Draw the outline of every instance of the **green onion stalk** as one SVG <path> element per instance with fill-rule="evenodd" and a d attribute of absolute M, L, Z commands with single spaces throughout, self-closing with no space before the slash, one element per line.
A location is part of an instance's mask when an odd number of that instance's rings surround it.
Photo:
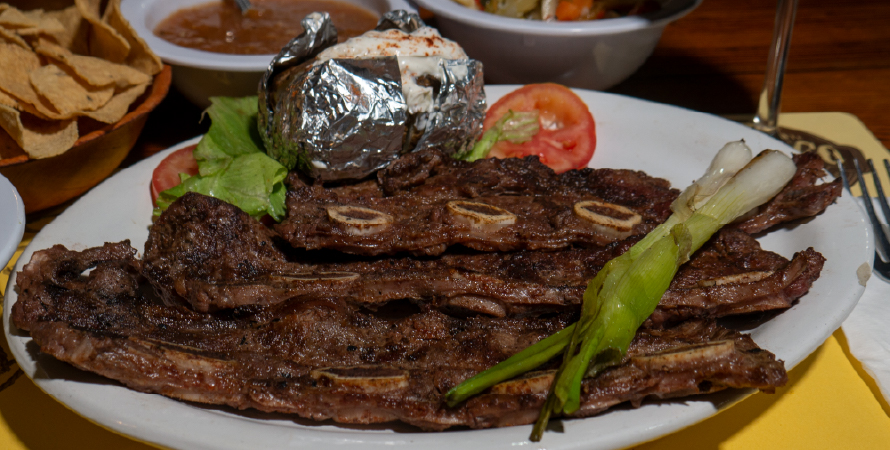
<path fill-rule="evenodd" d="M 525 142 L 533 138 L 539 132 L 539 114 L 537 110 L 526 112 L 520 112 L 509 110 L 488 130 L 482 136 L 467 153 L 458 156 L 455 158 L 471 162 L 486 157 L 496 143 L 500 141 L 507 141 L 518 144 Z"/>
<path fill-rule="evenodd" d="M 681 265 L 720 228 L 773 197 L 784 187 L 797 170 L 793 161 L 781 152 L 768 150 L 751 161 L 750 150 L 742 143 L 730 143 L 720 151 L 706 174 L 684 192 L 672 206 L 674 214 L 626 252 L 608 262 L 589 283 L 583 297 L 581 315 L 577 322 L 527 348 L 508 359 L 453 388 L 445 397 L 449 405 L 453 406 L 499 382 L 512 378 L 540 366 L 559 354 L 563 355 L 562 362 L 554 377 L 548 396 L 530 437 L 531 441 L 539 441 L 552 414 L 571 414 L 579 409 L 581 385 L 584 378 L 594 376 L 602 369 L 620 363 L 640 325 L 651 315 Z M 597 362 L 591 369 L 590 364 L 595 357 Z"/>

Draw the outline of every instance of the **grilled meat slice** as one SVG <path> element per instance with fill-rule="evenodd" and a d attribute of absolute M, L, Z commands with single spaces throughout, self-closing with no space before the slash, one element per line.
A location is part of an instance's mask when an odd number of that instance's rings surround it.
<path fill-rule="evenodd" d="M 798 167 L 797 172 L 787 186 L 775 197 L 766 204 L 761 206 L 755 214 L 734 225 L 738 228 L 748 233 L 755 233 L 763 231 L 777 224 L 814 216 L 822 212 L 826 207 L 834 202 L 842 193 L 842 180 L 838 178 L 831 182 L 821 184 L 817 184 L 819 180 L 827 175 L 824 165 L 824 161 L 814 151 L 793 155 L 794 161 Z"/>
<path fill-rule="evenodd" d="M 445 310 L 458 310 L 497 316 L 564 310 L 580 304 L 586 284 L 606 262 L 629 248 L 636 240 L 629 239 L 596 249 L 567 249 L 553 252 L 477 253 L 448 253 L 435 259 L 408 257 L 348 260 L 340 254 L 331 262 L 315 262 L 317 254 L 288 255 L 287 247 L 264 226 L 235 207 L 215 199 L 189 193 L 170 206 L 152 228 L 145 248 L 144 273 L 169 304 L 186 303 L 200 311 L 249 305 L 268 305 L 292 299 L 338 298 L 372 307 L 405 298 Z M 824 259 L 811 249 L 796 254 L 791 262 L 779 255 L 762 250 L 756 240 L 738 230 L 724 230 L 682 267 L 652 319 L 652 325 L 695 317 L 712 317 L 789 307 L 792 301 L 805 293 L 819 275 Z"/>
<path fill-rule="evenodd" d="M 574 245 L 601 246 L 635 235 L 646 233 L 670 215 L 669 205 L 679 193 L 664 181 L 631 170 L 583 169 L 557 175 L 533 157 L 522 159 L 482 160 L 471 163 L 453 160 L 434 149 L 407 155 L 379 174 L 377 186 L 368 183 L 330 188 L 319 185 L 305 185 L 293 176 L 287 202 L 288 217 L 275 229 L 295 247 L 312 249 L 322 248 L 363 255 L 383 255 L 407 252 L 419 255 L 437 255 L 457 244 L 481 251 L 552 250 Z"/>
<path fill-rule="evenodd" d="M 620 169 L 595 169 L 585 168 L 557 174 L 540 162 L 536 155 L 523 158 L 483 159 L 469 163 L 450 158 L 435 149 L 406 154 L 378 173 L 378 184 L 385 196 L 409 195 L 435 199 L 452 198 L 473 198 L 503 195 L 558 196 L 590 195 L 646 211 L 648 215 L 667 217 L 670 213 L 665 206 L 665 201 L 669 202 L 679 194 L 666 180 L 652 177 L 640 171 Z"/>
<path fill-rule="evenodd" d="M 637 171 L 613 169 L 584 169 L 555 174 L 535 157 L 520 159 L 485 159 L 470 163 L 454 160 L 433 149 L 406 155 L 378 174 L 376 181 L 333 187 L 306 184 L 296 176 L 291 176 L 288 197 L 288 218 L 275 228 L 296 248 L 329 249 L 363 255 L 383 255 L 407 252 L 419 255 L 439 255 L 451 246 L 460 245 L 482 251 L 553 250 L 575 245 L 600 246 L 647 232 L 670 215 L 669 205 L 679 193 L 666 182 Z M 817 215 L 841 194 L 839 181 L 817 184 L 825 174 L 823 161 L 812 152 L 793 156 L 799 170 L 790 184 L 774 199 L 736 226 L 749 233 L 760 232 L 776 224 Z"/>
<path fill-rule="evenodd" d="M 716 392 L 728 388 L 756 388 L 769 393 L 788 382 L 782 361 L 777 361 L 772 354 L 758 347 L 749 336 L 721 328 L 712 322 L 688 321 L 673 328 L 662 330 L 640 329 L 623 362 L 583 381 L 581 392 L 580 407 L 572 417 L 588 417 L 601 413 L 614 406 L 627 402 L 638 408 L 645 399 L 666 399 Z M 543 406 L 555 370 L 534 372 L 518 379 L 506 381 L 494 386 L 484 393 L 468 400 L 464 406 L 473 420 L 472 427 L 500 427 L 533 423 L 537 418 L 539 409 Z"/>
<path fill-rule="evenodd" d="M 141 279 L 140 272 L 140 262 L 135 259 L 136 251 L 127 240 L 117 243 L 108 243 L 102 247 L 91 248 L 80 252 L 72 252 L 60 244 L 34 253 L 30 261 L 16 279 L 16 287 L 20 298 L 41 298 L 47 289 L 69 289 L 73 292 L 90 291 L 90 296 L 112 303 L 137 297 Z M 28 330 L 27 324 L 36 322 L 47 313 L 48 306 L 38 301 L 20 301 L 13 305 L 12 315 L 16 317 L 17 327 Z M 60 301 L 52 305 L 52 310 L 68 307 L 76 309 L 83 306 L 78 296 L 64 297 L 60 291 L 56 297 Z M 83 273 L 93 268 L 88 279 L 83 277 Z M 108 317 L 108 322 L 113 322 L 113 318 Z"/>
<path fill-rule="evenodd" d="M 804 295 L 819 276 L 825 261 L 823 256 L 811 248 L 795 253 L 790 262 L 778 254 L 761 250 L 759 244 L 749 235 L 738 230 L 724 229 L 720 233 L 683 265 L 660 301 L 658 307 L 646 322 L 649 327 L 662 326 L 692 317 L 718 317 L 789 308 L 795 300 Z"/>
<path fill-rule="evenodd" d="M 498 316 L 531 310 L 539 312 L 579 303 L 585 284 L 607 261 L 626 250 L 632 242 L 620 242 L 601 249 L 566 250 L 554 253 L 535 252 L 472 254 L 448 254 L 435 259 L 408 257 L 367 260 L 335 255 L 332 262 L 316 262 L 319 255 L 294 254 L 270 230 L 232 205 L 198 194 L 187 194 L 170 206 L 152 226 L 145 248 L 144 273 L 169 304 L 186 303 L 200 311 L 241 306 L 274 304 L 293 298 L 338 298 L 371 306 L 406 298 L 445 308 L 468 310 Z"/>
<path fill-rule="evenodd" d="M 541 386 L 547 375 L 505 382 L 453 409 L 443 405 L 444 393 L 454 385 L 568 324 L 571 314 L 507 319 L 450 317 L 434 310 L 369 312 L 338 301 L 292 301 L 271 306 L 203 313 L 176 306 L 165 306 L 145 297 L 135 253 L 126 242 L 75 253 L 58 246 L 37 253 L 16 277 L 20 294 L 11 312 L 14 325 L 29 332 L 42 351 L 82 369 L 115 379 L 131 388 L 185 400 L 294 414 L 319 420 L 330 418 L 343 423 L 372 423 L 399 420 L 431 430 L 460 425 L 483 427 L 512 425 L 532 422 L 546 394 Z M 592 415 L 624 401 L 637 405 L 644 399 L 711 392 L 728 387 L 752 387 L 769 390 L 785 383 L 784 365 L 745 336 L 704 322 L 689 322 L 670 329 L 640 331 L 623 363 L 585 381 L 580 415 Z"/>
<path fill-rule="evenodd" d="M 459 319 L 434 311 L 423 312 L 408 302 L 372 313 L 336 299 L 283 302 L 268 308 L 248 307 L 206 314 L 180 306 L 167 306 L 140 292 L 146 282 L 138 273 L 140 262 L 134 258 L 135 251 L 124 242 L 78 252 L 58 246 L 36 253 L 17 278 L 21 299 L 13 309 L 17 327 L 34 332 L 32 325 L 47 321 L 64 322 L 96 332 L 170 343 L 208 352 L 238 352 L 273 355 L 306 366 L 333 366 L 390 363 L 402 369 L 420 368 L 448 360 L 455 367 L 478 371 L 565 327 L 572 318 L 572 311 L 542 319 L 529 317 L 497 319 L 481 316 Z"/>

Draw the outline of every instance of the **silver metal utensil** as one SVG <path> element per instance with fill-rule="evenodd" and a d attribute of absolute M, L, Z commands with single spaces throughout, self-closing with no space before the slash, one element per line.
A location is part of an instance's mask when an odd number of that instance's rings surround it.
<path fill-rule="evenodd" d="M 239 8 L 241 10 L 242 14 L 246 14 L 251 8 L 252 10 L 252 5 L 249 0 L 234 0 L 234 1 Z"/>
<path fill-rule="evenodd" d="M 885 279 L 890 280 L 890 238 L 888 238 L 888 228 L 878 217 L 872 202 L 872 198 L 864 179 L 860 165 L 857 159 L 853 159 L 852 163 L 856 170 L 867 213 L 874 229 L 876 252 L 874 262 L 874 270 Z M 869 159 L 868 164 L 871 171 L 878 197 L 878 202 L 886 219 L 890 219 L 890 206 L 884 192 L 873 162 Z M 845 188 L 850 192 L 850 181 L 843 169 L 843 161 L 837 160 L 838 165 Z M 890 176 L 890 161 L 885 159 L 882 163 Z"/>

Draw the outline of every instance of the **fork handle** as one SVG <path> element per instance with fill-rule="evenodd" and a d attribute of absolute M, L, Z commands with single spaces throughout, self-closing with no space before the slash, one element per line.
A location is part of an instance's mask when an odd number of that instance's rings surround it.
<path fill-rule="evenodd" d="M 864 181 L 863 174 L 860 166 L 858 160 L 854 159 L 853 163 L 860 181 L 859 185 L 862 191 L 866 210 L 872 223 L 875 236 L 875 245 L 878 249 L 880 254 L 886 258 L 890 258 L 890 243 L 877 216 L 872 203 L 872 198 Z M 873 171 L 872 175 L 877 175 Z"/>

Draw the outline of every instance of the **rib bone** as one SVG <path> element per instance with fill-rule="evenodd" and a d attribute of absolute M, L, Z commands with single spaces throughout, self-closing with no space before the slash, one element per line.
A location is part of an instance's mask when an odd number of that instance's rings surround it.
<path fill-rule="evenodd" d="M 306 273 L 297 273 L 277 275 L 271 275 L 270 279 L 274 281 L 279 281 L 286 282 L 291 281 L 295 282 L 318 281 L 356 281 L 361 276 L 357 273 L 351 272 L 308 272 Z"/>
<path fill-rule="evenodd" d="M 408 387 L 408 372 L 403 370 L 369 366 L 357 366 L 355 367 L 344 367 L 324 368 L 310 371 L 310 375 L 324 385 L 344 388 L 353 392 L 360 392 L 366 394 L 381 394 L 402 390 Z"/>
<path fill-rule="evenodd" d="M 393 223 L 393 217 L 388 214 L 368 208 L 356 206 L 342 205 L 328 206 L 326 209 L 328 216 L 331 220 L 344 226 L 348 233 L 352 235 L 365 235 L 377 233 L 383 230 Z"/>
<path fill-rule="evenodd" d="M 735 284 L 748 283 L 760 281 L 772 275 L 775 271 L 755 271 L 751 272 L 729 275 L 699 281 L 698 285 L 702 287 L 719 286 L 730 284 Z"/>
<path fill-rule="evenodd" d="M 633 230 L 633 226 L 641 223 L 642 217 L 633 211 L 623 206 L 603 202 L 594 200 L 589 200 L 576 203 L 573 208 L 575 214 L 582 218 L 600 226 L 611 229 L 620 233 L 629 233 Z"/>
<path fill-rule="evenodd" d="M 450 201 L 446 205 L 449 212 L 456 217 L 467 222 L 474 227 L 492 225 L 510 225 L 516 223 L 516 216 L 505 209 L 479 202 L 469 201 Z"/>

